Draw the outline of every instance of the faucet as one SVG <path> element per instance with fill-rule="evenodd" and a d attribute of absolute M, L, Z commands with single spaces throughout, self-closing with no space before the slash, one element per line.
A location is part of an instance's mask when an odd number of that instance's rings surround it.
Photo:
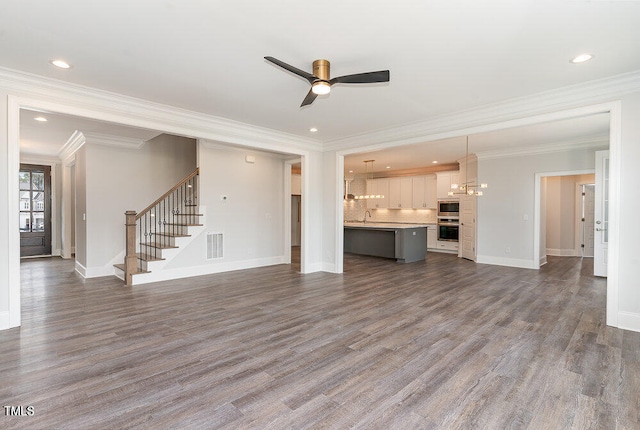
<path fill-rule="evenodd" d="M 365 213 L 363 221 L 363 223 L 366 223 L 366 217 L 368 213 L 369 217 L 370 218 L 371 218 L 371 214 L 369 210 L 368 209 Z"/>

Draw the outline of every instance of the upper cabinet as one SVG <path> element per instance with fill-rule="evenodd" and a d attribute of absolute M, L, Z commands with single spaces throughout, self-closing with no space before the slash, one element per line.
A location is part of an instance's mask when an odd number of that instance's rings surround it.
<path fill-rule="evenodd" d="M 367 194 L 371 196 L 372 195 L 377 195 L 382 196 L 379 198 L 369 198 L 367 201 L 367 209 L 384 209 L 389 207 L 389 179 L 382 178 L 384 179 L 375 179 L 367 180 Z"/>
<path fill-rule="evenodd" d="M 413 208 L 413 186 L 411 177 L 401 177 L 399 178 L 393 178 L 389 179 L 389 208 L 396 209 L 409 209 Z"/>
<path fill-rule="evenodd" d="M 459 172 L 454 171 L 420 176 L 370 179 L 366 181 L 366 194 L 370 196 L 366 201 L 367 209 L 436 209 L 438 199 L 452 199 L 447 195 L 451 188 L 451 183 L 459 183 Z M 381 196 L 376 198 L 371 196 Z"/>
<path fill-rule="evenodd" d="M 456 184 L 460 185 L 460 175 L 458 171 L 452 171 L 450 172 L 440 172 L 436 173 L 437 179 L 437 199 L 456 199 L 460 196 L 457 195 L 451 196 L 448 195 L 449 191 L 452 191 L 451 185 Z"/>
<path fill-rule="evenodd" d="M 437 181 L 435 175 L 430 175 L 426 176 L 418 176 L 412 178 L 413 192 L 413 208 L 418 209 L 436 209 L 437 205 Z"/>

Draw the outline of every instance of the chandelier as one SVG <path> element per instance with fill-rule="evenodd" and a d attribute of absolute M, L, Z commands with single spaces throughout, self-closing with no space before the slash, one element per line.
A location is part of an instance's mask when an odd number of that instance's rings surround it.
<path fill-rule="evenodd" d="M 373 164 L 375 160 L 365 160 L 365 180 L 370 180 L 374 179 L 373 174 L 373 170 L 374 166 Z M 385 195 L 375 194 L 377 195 L 371 194 L 372 195 L 366 194 L 368 195 L 362 195 L 354 196 L 354 199 L 358 200 L 363 199 L 383 199 Z"/>
<path fill-rule="evenodd" d="M 468 161 L 469 153 L 469 138 L 467 135 L 466 140 L 466 145 L 465 168 L 465 182 L 458 184 L 451 184 L 452 191 L 448 191 L 448 196 L 462 195 L 477 196 L 482 196 L 483 192 L 481 189 L 489 188 L 487 183 L 476 184 L 475 182 L 468 180 L 468 175 L 469 165 Z"/>

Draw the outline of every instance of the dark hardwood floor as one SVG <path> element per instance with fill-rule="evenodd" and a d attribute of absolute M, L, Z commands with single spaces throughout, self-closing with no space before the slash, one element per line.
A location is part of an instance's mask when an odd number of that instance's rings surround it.
<path fill-rule="evenodd" d="M 92 428 L 190 428 L 469 429 L 640 429 L 640 334 L 605 326 L 605 280 L 592 277 L 592 261 L 575 258 L 553 258 L 539 271 L 476 264 L 450 255 L 429 253 L 426 263 L 397 264 L 391 260 L 345 255 L 345 274 L 299 274 L 296 267 L 284 265 L 125 288 L 115 277 L 84 280 L 73 271 L 73 262 L 56 259 L 27 260 L 21 264 L 23 326 L 0 333 L 0 398 L 3 406 L 33 406 L 33 416 L 0 416 L 0 428 Z"/>

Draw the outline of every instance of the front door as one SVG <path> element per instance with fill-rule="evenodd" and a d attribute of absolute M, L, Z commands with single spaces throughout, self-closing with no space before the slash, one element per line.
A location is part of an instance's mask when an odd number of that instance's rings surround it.
<path fill-rule="evenodd" d="M 51 255 L 51 179 L 49 166 L 21 164 L 19 174 L 20 218 L 20 256 Z"/>
<path fill-rule="evenodd" d="M 609 150 L 605 151 L 596 151 L 595 188 L 595 212 L 594 245 L 594 276 L 607 277 L 608 246 L 608 214 L 609 192 Z"/>

